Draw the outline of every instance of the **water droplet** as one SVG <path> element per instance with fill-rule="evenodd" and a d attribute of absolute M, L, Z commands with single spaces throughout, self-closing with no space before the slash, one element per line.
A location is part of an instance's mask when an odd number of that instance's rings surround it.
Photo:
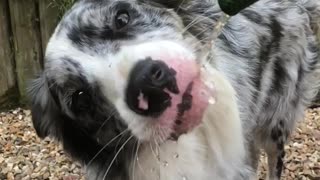
<path fill-rule="evenodd" d="M 205 85 L 210 89 L 214 89 L 214 84 L 211 82 L 207 82 L 209 81 L 205 82 Z"/>
<path fill-rule="evenodd" d="M 216 102 L 215 98 L 211 97 L 209 99 L 209 104 L 213 105 L 213 104 L 217 103 Z"/>
<path fill-rule="evenodd" d="M 175 159 L 179 158 L 179 154 L 177 152 L 174 156 L 174 158 L 177 158 Z"/>
<path fill-rule="evenodd" d="M 169 165 L 167 161 L 166 161 L 163 163 L 164 167 L 168 167 L 168 165 Z"/>

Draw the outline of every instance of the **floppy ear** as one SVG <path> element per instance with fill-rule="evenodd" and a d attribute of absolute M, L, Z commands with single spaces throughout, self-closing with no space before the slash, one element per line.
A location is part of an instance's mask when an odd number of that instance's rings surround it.
<path fill-rule="evenodd" d="M 28 93 L 31 100 L 31 109 L 33 125 L 35 129 L 37 134 L 40 138 L 44 138 L 48 136 L 53 136 L 58 139 L 58 135 L 57 131 L 60 117 L 61 117 L 61 113 L 58 106 L 53 98 L 49 88 L 48 83 L 43 73 L 37 78 L 35 79 L 29 84 Z"/>

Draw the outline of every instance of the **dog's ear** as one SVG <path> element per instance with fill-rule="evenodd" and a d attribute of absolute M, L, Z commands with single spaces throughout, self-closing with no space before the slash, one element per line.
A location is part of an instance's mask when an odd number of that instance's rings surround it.
<path fill-rule="evenodd" d="M 50 91 L 49 86 L 44 74 L 41 74 L 29 84 L 28 91 L 31 103 L 31 109 L 33 125 L 35 129 L 37 134 L 40 138 L 44 138 L 48 136 L 53 136 L 57 138 L 58 134 L 57 133 L 58 123 L 61 112 L 60 113 L 59 108 Z"/>

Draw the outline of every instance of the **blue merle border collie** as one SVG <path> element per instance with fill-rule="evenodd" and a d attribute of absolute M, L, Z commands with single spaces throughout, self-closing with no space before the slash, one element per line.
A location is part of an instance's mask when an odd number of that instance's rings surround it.
<path fill-rule="evenodd" d="M 284 146 L 297 121 L 303 117 L 304 110 L 312 100 L 320 84 L 316 77 L 319 72 L 319 52 L 315 34 L 320 17 L 320 0 L 293 0 L 289 1 L 261 0 L 228 20 L 218 37 L 213 36 L 223 14 L 215 0 L 79 0 L 63 18 L 52 37 L 47 47 L 44 71 L 31 83 L 29 91 L 32 101 L 33 124 L 39 137 L 52 137 L 62 143 L 65 151 L 83 164 L 88 179 L 111 180 L 236 180 L 255 178 L 261 148 L 268 154 L 269 173 L 268 178 L 272 180 L 280 179 L 285 154 Z"/>

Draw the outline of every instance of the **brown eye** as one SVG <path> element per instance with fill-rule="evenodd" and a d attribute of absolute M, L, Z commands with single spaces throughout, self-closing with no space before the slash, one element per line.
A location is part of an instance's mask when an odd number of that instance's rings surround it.
<path fill-rule="evenodd" d="M 91 100 L 91 96 L 86 92 L 84 91 L 80 91 L 80 90 L 73 93 L 72 98 L 72 107 L 74 111 L 85 111 L 89 109 Z"/>
<path fill-rule="evenodd" d="M 115 25 L 117 29 L 119 29 L 123 28 L 127 25 L 128 25 L 130 21 L 130 17 L 128 12 L 125 10 L 121 10 L 120 12 L 119 10 L 115 18 Z"/>

